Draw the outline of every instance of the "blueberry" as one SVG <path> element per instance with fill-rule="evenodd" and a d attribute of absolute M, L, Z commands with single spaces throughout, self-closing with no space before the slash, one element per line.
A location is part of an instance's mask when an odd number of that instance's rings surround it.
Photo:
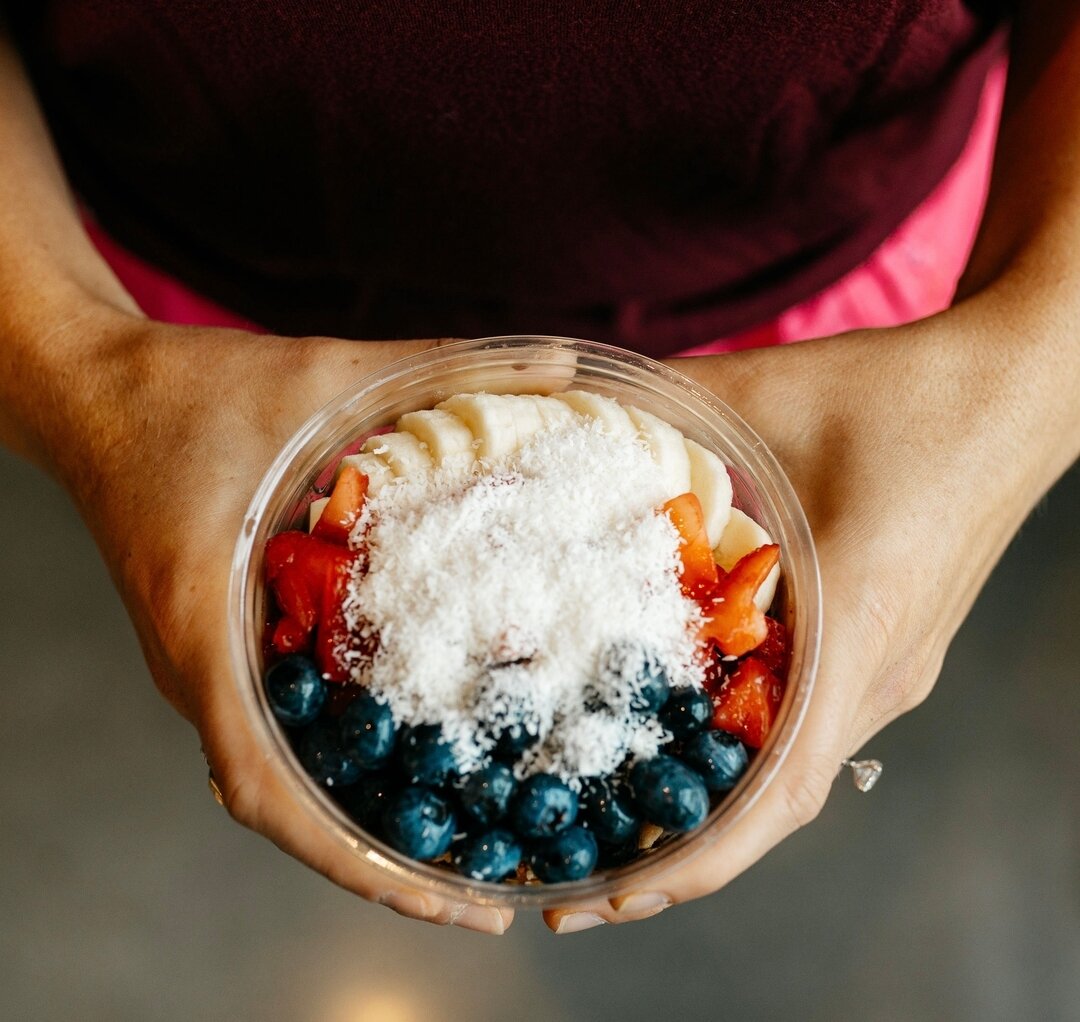
<path fill-rule="evenodd" d="M 748 754 L 744 744 L 734 736 L 722 730 L 710 730 L 694 736 L 684 744 L 680 758 L 701 776 L 707 788 L 714 792 L 727 791 L 734 787 L 748 765 Z"/>
<path fill-rule="evenodd" d="M 457 769 L 452 747 L 446 742 L 439 725 L 426 724 L 411 727 L 403 731 L 399 740 L 399 760 L 405 779 L 408 783 L 421 784 L 436 788 L 444 786 Z"/>
<path fill-rule="evenodd" d="M 605 689 L 612 695 L 616 691 L 622 692 L 631 710 L 647 716 L 655 715 L 667 699 L 670 691 L 670 684 L 663 668 L 652 654 L 635 642 L 627 640 L 615 643 L 604 652 L 599 663 L 600 685 L 598 696 L 603 701 Z"/>
<path fill-rule="evenodd" d="M 538 741 L 540 721 L 529 695 L 527 680 L 518 669 L 492 671 L 479 681 L 467 696 L 471 713 L 476 719 L 490 722 L 489 737 L 494 747 L 493 752 L 494 757 L 511 763 L 516 762 L 529 747 Z"/>
<path fill-rule="evenodd" d="M 533 843 L 529 852 L 529 864 L 538 878 L 545 882 L 553 883 L 579 880 L 588 876 L 594 869 L 598 858 L 598 845 L 592 833 L 581 826 L 570 826 L 554 836 Z"/>
<path fill-rule="evenodd" d="M 600 843 L 618 844 L 632 837 L 636 838 L 641 826 L 641 818 L 628 794 L 618 788 L 608 780 L 597 778 L 590 778 L 583 782 L 579 803 L 585 826 L 592 830 Z"/>
<path fill-rule="evenodd" d="M 476 836 L 467 838 L 455 845 L 452 860 L 455 869 L 464 876 L 483 881 L 500 881 L 516 870 L 522 858 L 522 848 L 516 837 L 507 830 L 497 829 Z"/>
<path fill-rule="evenodd" d="M 702 779 L 689 768 L 672 757 L 661 755 L 650 760 L 637 763 L 632 770 L 630 779 L 635 802 L 646 819 L 666 830 L 682 832 L 693 830 L 703 822 L 709 811 L 708 792 Z"/>
<path fill-rule="evenodd" d="M 530 731 L 525 722 L 515 722 L 508 725 L 499 733 L 493 752 L 494 757 L 505 762 L 514 763 L 520 759 L 523 753 L 538 741 L 539 735 L 537 731 Z"/>
<path fill-rule="evenodd" d="M 511 770 L 505 765 L 494 763 L 466 776 L 458 788 L 459 802 L 464 813 L 482 827 L 491 827 L 505 817 L 512 797 L 518 785 Z"/>
<path fill-rule="evenodd" d="M 670 691 L 670 686 L 666 673 L 659 665 L 646 661 L 633 681 L 630 702 L 631 709 L 645 715 L 655 715 L 667 701 Z"/>
<path fill-rule="evenodd" d="M 330 788 L 354 784 L 359 779 L 361 768 L 342 750 L 339 729 L 336 722 L 318 721 L 308 727 L 299 739 L 299 758 L 306 771 L 318 783 Z"/>
<path fill-rule="evenodd" d="M 418 860 L 434 859 L 447 851 L 450 846 L 456 826 L 456 819 L 448 801 L 430 789 L 418 786 L 409 786 L 389 797 L 382 816 L 383 831 L 386 842 L 403 854 Z"/>
<path fill-rule="evenodd" d="M 659 723 L 672 734 L 675 740 L 685 739 L 704 730 L 710 722 L 713 712 L 712 702 L 708 694 L 702 689 L 690 687 L 682 687 L 672 691 L 658 716 Z"/>
<path fill-rule="evenodd" d="M 547 774 L 536 774 L 523 781 L 511 806 L 511 817 L 516 833 L 527 838 L 537 838 L 550 837 L 574 823 L 578 809 L 577 797 L 569 787 L 555 776 Z"/>
<path fill-rule="evenodd" d="M 364 829 L 377 836 L 381 833 L 381 816 L 390 798 L 401 785 L 390 772 L 377 771 L 361 774 L 356 783 L 345 788 L 338 794 L 338 802 L 349 816 Z"/>
<path fill-rule="evenodd" d="M 341 718 L 342 748 L 363 769 L 373 769 L 382 765 L 389 759 L 394 747 L 396 731 L 392 713 L 389 706 L 366 691 L 350 703 Z"/>
<path fill-rule="evenodd" d="M 265 677 L 265 691 L 275 717 L 284 724 L 290 726 L 303 726 L 315 720 L 326 701 L 326 686 L 315 664 L 308 658 L 298 655 L 291 655 L 279 661 L 267 670 Z"/>

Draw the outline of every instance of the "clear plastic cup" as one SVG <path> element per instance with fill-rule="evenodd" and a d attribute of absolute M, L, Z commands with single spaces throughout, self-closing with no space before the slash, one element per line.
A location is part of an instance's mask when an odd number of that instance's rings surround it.
<path fill-rule="evenodd" d="M 820 642 L 822 609 L 818 566 L 808 523 L 790 483 L 765 445 L 733 411 L 688 378 L 651 359 L 607 345 L 556 337 L 510 336 L 457 342 L 399 361 L 359 381 L 313 415 L 286 444 L 265 475 L 250 504 L 234 551 L 229 598 L 232 667 L 252 731 L 293 797 L 306 811 L 312 826 L 322 827 L 345 849 L 417 890 L 484 905 L 543 908 L 599 897 L 610 898 L 682 866 L 722 836 L 754 806 L 780 769 L 802 722 L 814 684 Z M 391 426 L 403 413 L 431 407 L 456 393 L 473 392 L 548 394 L 570 389 L 589 390 L 652 412 L 722 458 L 732 478 L 735 505 L 761 524 L 780 546 L 782 574 L 775 605 L 790 634 L 791 658 L 785 693 L 775 724 L 737 786 L 713 808 L 704 825 L 689 833 L 668 837 L 626 866 L 596 872 L 579 882 L 532 884 L 477 882 L 440 866 L 412 860 L 363 831 L 305 772 L 271 710 L 263 689 L 263 636 L 269 602 L 262 561 L 266 541 L 281 530 L 306 527 L 308 503 L 330 487 L 337 462 L 365 436 Z"/>

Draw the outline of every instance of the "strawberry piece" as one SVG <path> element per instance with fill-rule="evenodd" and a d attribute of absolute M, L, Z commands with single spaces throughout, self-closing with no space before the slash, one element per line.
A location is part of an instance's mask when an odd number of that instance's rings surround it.
<path fill-rule="evenodd" d="M 315 659 L 324 679 L 329 682 L 342 683 L 349 679 L 348 665 L 344 654 L 351 644 L 350 633 L 345 620 L 343 603 L 355 555 L 351 554 L 330 568 L 325 580 L 321 611 L 315 638 Z"/>
<path fill-rule="evenodd" d="M 305 652 L 310 644 L 311 628 L 305 627 L 292 617 L 284 616 L 277 623 L 274 628 L 272 638 L 272 645 L 275 651 L 284 655 L 300 652 Z"/>
<path fill-rule="evenodd" d="M 704 523 L 704 514 L 698 497 L 691 491 L 671 499 L 662 506 L 660 513 L 668 516 L 681 538 L 679 553 L 682 565 L 680 580 L 684 593 L 691 598 L 701 598 L 711 594 L 718 581 L 718 572 Z"/>
<path fill-rule="evenodd" d="M 267 542 L 265 550 L 265 567 L 267 580 L 272 582 L 285 566 L 295 563 L 298 554 L 306 548 L 309 538 L 306 533 L 295 530 L 291 530 L 273 535 Z"/>
<path fill-rule="evenodd" d="M 315 633 L 315 659 L 326 680 L 340 682 L 347 680 L 349 673 L 341 653 L 349 644 L 349 632 L 344 619 L 343 603 L 347 584 L 360 554 L 298 530 L 277 534 L 268 541 L 266 551 L 266 571 L 268 580 L 288 625 L 281 626 L 281 642 L 298 644 L 296 648 L 307 648 L 313 629 Z M 278 628 L 274 628 L 274 648 L 278 648 Z"/>
<path fill-rule="evenodd" d="M 265 553 L 267 581 L 273 583 L 283 574 L 294 574 L 296 583 L 305 589 L 317 607 L 321 607 L 321 600 L 326 580 L 331 570 L 342 564 L 352 564 L 356 554 L 337 545 L 296 530 L 277 534 L 268 540 Z"/>
<path fill-rule="evenodd" d="M 347 546 L 351 531 L 359 517 L 364 503 L 368 486 L 368 477 L 350 464 L 342 470 L 332 492 L 329 500 L 311 534 L 316 537 L 343 546 Z"/>
<path fill-rule="evenodd" d="M 299 574 L 303 585 L 313 592 L 321 593 L 326 574 L 335 562 L 351 555 L 339 546 L 297 530 L 290 530 L 271 537 L 267 543 L 265 553 L 267 581 L 273 582 L 284 571 L 295 569 Z"/>
<path fill-rule="evenodd" d="M 754 657 L 746 657 L 713 697 L 714 710 L 711 727 L 733 734 L 750 747 L 757 749 L 761 748 L 775 720 L 783 695 L 783 685 L 764 663 Z"/>
<path fill-rule="evenodd" d="M 774 618 L 765 616 L 767 631 L 766 639 L 754 650 L 754 657 L 765 665 L 776 676 L 782 678 L 786 676 L 790 651 L 787 630 L 783 624 Z"/>
<path fill-rule="evenodd" d="M 271 582 L 271 587 L 282 613 L 306 633 L 310 633 L 317 621 L 319 608 L 307 580 L 299 567 L 294 564 L 285 564 Z"/>
<path fill-rule="evenodd" d="M 779 559 L 779 545 L 768 543 L 748 553 L 736 563 L 714 590 L 712 597 L 702 602 L 705 620 L 699 636 L 701 640 L 714 642 L 725 655 L 742 656 L 759 646 L 769 635 L 764 613 L 754 604 L 754 596 Z"/>

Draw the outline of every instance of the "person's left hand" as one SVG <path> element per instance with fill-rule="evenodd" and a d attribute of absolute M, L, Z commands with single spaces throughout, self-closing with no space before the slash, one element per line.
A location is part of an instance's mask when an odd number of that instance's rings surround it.
<path fill-rule="evenodd" d="M 1042 449 L 1036 446 L 1039 409 L 1031 407 L 1033 382 L 1017 379 L 1008 353 L 1013 331 L 989 304 L 972 303 L 913 325 L 724 356 L 680 360 L 672 364 L 727 401 L 766 441 L 788 474 L 809 518 L 821 567 L 825 611 L 820 666 L 808 714 L 788 758 L 759 803 L 737 825 L 678 870 L 617 897 L 574 904 L 544 913 L 555 932 L 572 932 L 595 924 L 639 919 L 720 888 L 794 830 L 811 822 L 820 810 L 842 763 L 890 721 L 920 704 L 934 687 L 947 647 L 996 561 L 1034 502 L 1066 466 L 1069 455 L 1050 451 L 1052 428 Z"/>

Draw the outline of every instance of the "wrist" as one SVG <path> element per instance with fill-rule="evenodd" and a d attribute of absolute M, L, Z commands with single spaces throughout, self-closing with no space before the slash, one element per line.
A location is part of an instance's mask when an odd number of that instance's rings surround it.
<path fill-rule="evenodd" d="M 74 284 L 0 303 L 0 442 L 62 480 L 68 473 L 68 452 L 77 449 L 118 403 L 124 392 L 111 379 L 118 349 L 130 344 L 145 321 L 136 313 L 121 309 L 87 293 Z"/>
<path fill-rule="evenodd" d="M 1071 281 L 1040 274 L 1031 280 L 1019 266 L 940 317 L 950 336 L 958 336 L 962 371 L 969 375 L 972 391 L 966 403 L 998 446 L 999 456 L 1012 462 L 1013 484 L 1026 499 L 1028 509 L 1080 455 L 1080 344 L 1080 292 Z M 935 319 L 925 324 L 932 329 Z"/>

